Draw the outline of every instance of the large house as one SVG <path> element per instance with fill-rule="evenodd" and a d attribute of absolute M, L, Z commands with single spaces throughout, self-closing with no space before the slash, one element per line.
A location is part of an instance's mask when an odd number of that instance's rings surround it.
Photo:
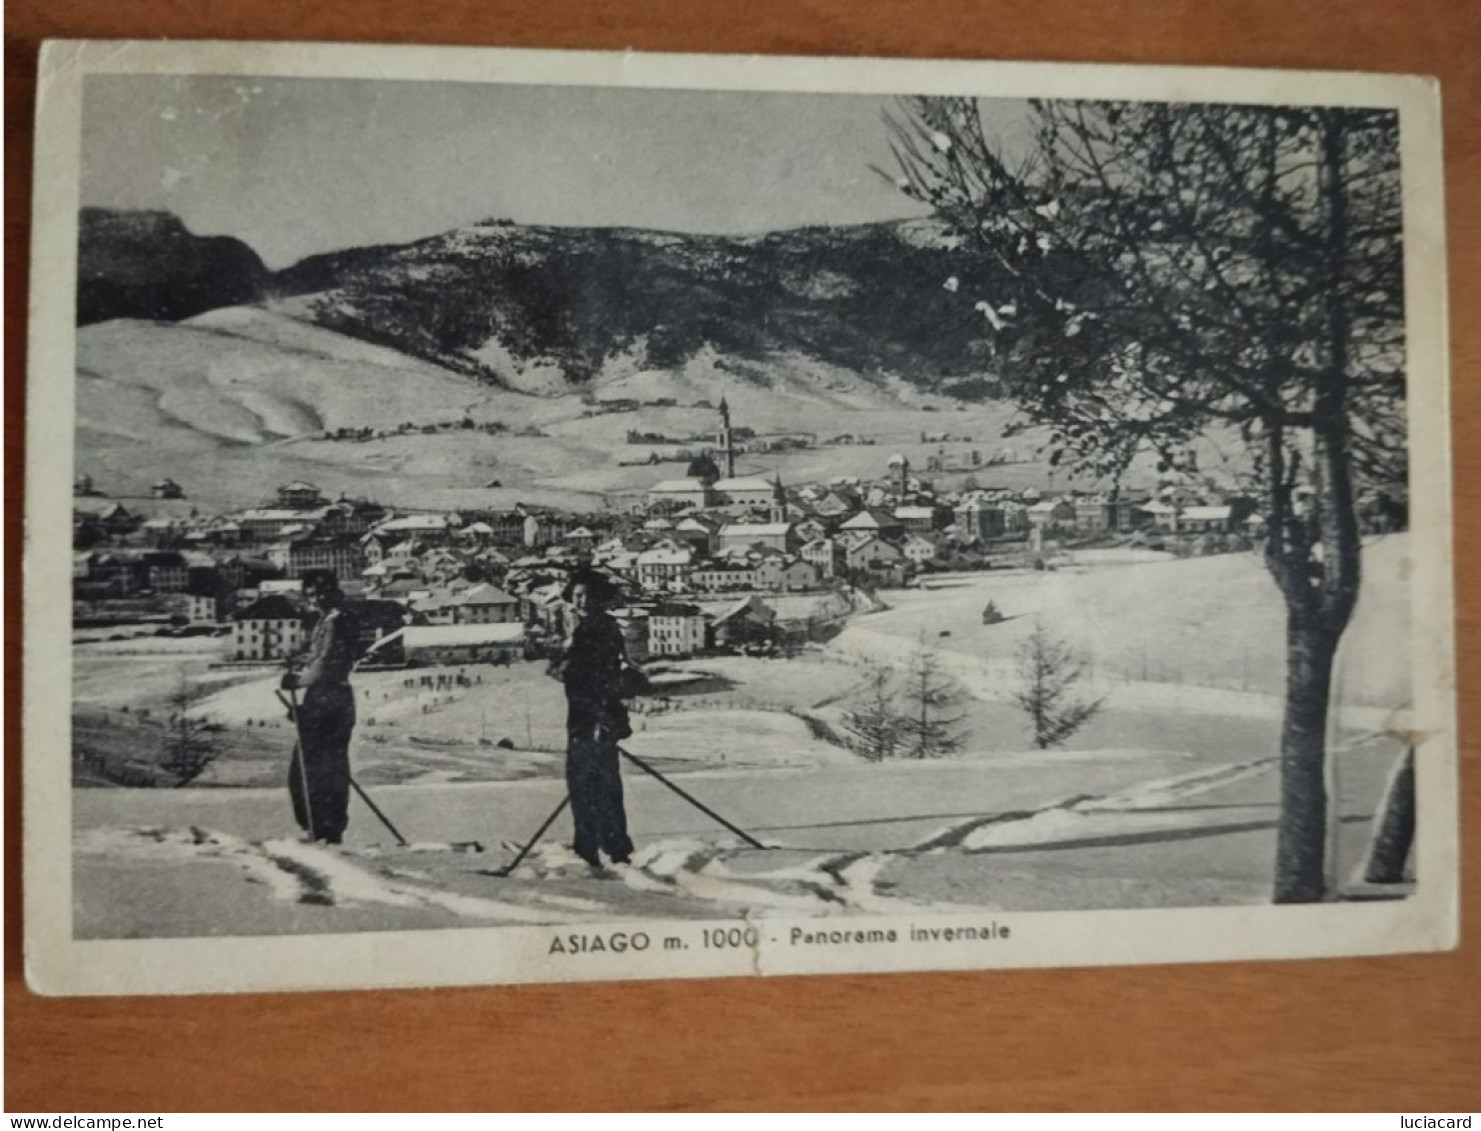
<path fill-rule="evenodd" d="M 959 539 L 966 542 L 987 540 L 1025 529 L 1028 524 L 1026 509 L 1022 503 L 981 493 L 970 493 L 954 507 L 954 517 Z"/>
<path fill-rule="evenodd" d="M 866 508 L 853 515 L 840 526 L 840 531 L 846 533 L 866 533 L 875 537 L 885 539 L 899 537 L 903 532 L 902 522 L 892 515 L 879 510 Z"/>
<path fill-rule="evenodd" d="M 756 588 L 771 591 L 794 591 L 815 588 L 818 583 L 818 569 L 812 563 L 787 555 L 764 556 L 754 567 L 754 583 Z"/>
<path fill-rule="evenodd" d="M 445 625 L 455 623 L 454 615 L 459 595 L 444 591 L 432 593 L 426 597 L 411 603 L 410 608 L 419 622 L 431 625 Z"/>
<path fill-rule="evenodd" d="M 653 591 L 672 591 L 688 587 L 694 563 L 694 552 L 687 548 L 656 547 L 638 554 L 636 561 L 638 582 L 645 589 Z"/>
<path fill-rule="evenodd" d="M 931 531 L 941 525 L 937 508 L 931 506 L 911 505 L 901 505 L 894 510 L 893 517 L 907 533 L 923 534 Z"/>
<path fill-rule="evenodd" d="M 213 570 L 193 578 L 185 593 L 186 613 L 189 623 L 194 625 L 218 623 L 231 608 L 232 591 Z"/>
<path fill-rule="evenodd" d="M 280 660 L 298 652 L 305 643 L 304 615 L 296 603 L 283 595 L 271 595 L 260 598 L 234 614 L 231 655 L 236 660 Z"/>
<path fill-rule="evenodd" d="M 471 588 L 459 595 L 453 610 L 453 623 L 473 624 L 511 623 L 519 620 L 519 600 L 491 584 L 482 584 Z"/>
<path fill-rule="evenodd" d="M 928 537 L 917 534 L 911 534 L 901 543 L 900 548 L 906 559 L 918 565 L 935 560 L 939 553 L 939 543 Z"/>
<path fill-rule="evenodd" d="M 800 555 L 803 560 L 813 565 L 821 578 L 833 578 L 844 562 L 841 544 L 834 539 L 824 537 L 809 542 L 801 548 Z"/>
<path fill-rule="evenodd" d="M 1145 492 L 1122 492 L 1114 498 L 1096 496 L 1076 501 L 1077 520 L 1083 529 L 1129 532 L 1146 525 L 1148 518 L 1143 508 L 1150 498 Z"/>
<path fill-rule="evenodd" d="M 707 621 L 698 606 L 686 604 L 662 604 L 648 608 L 648 645 L 650 654 L 655 656 L 670 655 L 676 656 L 689 655 L 704 650 L 707 645 L 706 636 Z"/>
<path fill-rule="evenodd" d="M 865 570 L 882 565 L 891 565 L 899 563 L 903 557 L 902 552 L 893 545 L 878 538 L 870 536 L 851 539 L 843 543 L 843 554 L 844 566 L 850 570 Z"/>
<path fill-rule="evenodd" d="M 305 533 L 314 530 L 328 513 L 328 508 L 296 509 L 279 507 L 275 508 L 254 508 L 239 513 L 235 520 L 240 529 L 242 540 L 251 543 L 268 543 L 278 541 L 291 533 Z"/>
<path fill-rule="evenodd" d="M 287 539 L 268 548 L 266 556 L 290 578 L 298 578 L 312 570 L 329 570 L 341 581 L 358 579 L 365 568 L 365 553 L 357 538 L 347 535 L 336 536 L 331 535 L 305 534 Z"/>
<path fill-rule="evenodd" d="M 185 558 L 179 551 L 151 551 L 144 554 L 141 560 L 145 573 L 147 588 L 159 593 L 180 593 L 186 590 L 189 580 L 189 568 Z"/>
<path fill-rule="evenodd" d="M 1177 519 L 1177 530 L 1181 533 L 1224 533 L 1233 529 L 1232 517 L 1233 511 L 1229 505 L 1200 505 L 1184 507 Z"/>
<path fill-rule="evenodd" d="M 315 508 L 322 505 L 323 499 L 320 490 L 312 484 L 302 481 L 297 481 L 278 488 L 278 505 L 283 508 Z"/>
<path fill-rule="evenodd" d="M 754 569 L 749 562 L 727 558 L 709 561 L 695 568 L 691 575 L 691 583 L 694 588 L 703 592 L 734 592 L 753 588 L 755 584 Z"/>

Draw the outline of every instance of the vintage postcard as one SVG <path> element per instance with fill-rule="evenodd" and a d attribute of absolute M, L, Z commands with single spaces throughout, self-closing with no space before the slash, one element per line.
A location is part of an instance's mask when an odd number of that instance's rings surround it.
<path fill-rule="evenodd" d="M 162 993 L 1283 958 L 1447 949 L 1458 934 L 1456 763 L 1439 89 L 1402 76 L 267 44 L 58 42 L 44 50 L 38 96 L 26 517 L 25 882 L 28 977 L 45 994 Z"/>

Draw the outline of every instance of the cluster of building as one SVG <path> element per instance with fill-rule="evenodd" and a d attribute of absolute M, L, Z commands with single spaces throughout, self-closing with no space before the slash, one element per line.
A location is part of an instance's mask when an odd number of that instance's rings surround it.
<path fill-rule="evenodd" d="M 735 476 L 728 415 L 722 400 L 719 456 L 725 459 L 724 473 L 708 453 L 692 462 L 686 477 L 658 482 L 648 490 L 646 533 L 660 535 L 660 542 L 628 557 L 614 550 L 610 559 L 615 568 L 632 570 L 647 587 L 675 594 L 806 590 L 840 579 L 874 587 L 900 584 L 911 575 L 1007 542 L 1040 549 L 1045 539 L 1085 539 L 1147 531 L 1170 535 L 1241 532 L 1258 523 L 1249 499 L 1180 487 L 1153 492 L 1046 494 L 1035 489 L 980 488 L 943 493 L 913 472 L 909 460 L 899 453 L 890 457 L 879 480 L 844 478 L 787 490 L 780 481 Z M 974 450 L 957 471 L 986 467 Z M 941 457 L 930 458 L 928 471 L 948 471 Z"/>
<path fill-rule="evenodd" d="M 364 499 L 328 499 L 311 483 L 281 486 L 271 504 L 210 516 L 184 502 L 184 489 L 167 479 L 152 493 L 154 518 L 105 497 L 83 476 L 74 493 L 74 592 L 81 622 L 120 623 L 143 597 L 195 625 L 231 625 L 230 659 L 246 662 L 275 661 L 303 646 L 308 616 L 296 596 L 305 572 L 328 569 L 361 607 L 366 646 L 376 662 L 502 662 L 531 654 L 565 635 L 564 582 L 577 564 L 604 570 L 624 593 L 618 617 L 634 656 L 681 656 L 711 648 L 760 646 L 775 640 L 778 628 L 768 597 L 854 587 L 897 587 L 919 572 L 960 566 L 1010 552 L 1043 550 L 1046 540 L 1087 542 L 1145 532 L 1171 541 L 1205 538 L 1228 550 L 1259 537 L 1263 521 L 1248 497 L 1180 484 L 1149 491 L 1050 493 L 975 485 L 945 493 L 914 473 L 905 455 L 890 456 L 877 479 L 842 478 L 795 486 L 736 473 L 737 433 L 723 399 L 712 444 L 690 460 L 685 477 L 656 482 L 632 505 L 588 515 L 531 506 L 458 512 L 396 511 Z M 1397 528 L 1405 516 L 1391 503 L 1368 527 Z M 973 469 L 991 467 L 973 451 L 965 459 Z M 946 471 L 939 458 L 927 470 Z"/>

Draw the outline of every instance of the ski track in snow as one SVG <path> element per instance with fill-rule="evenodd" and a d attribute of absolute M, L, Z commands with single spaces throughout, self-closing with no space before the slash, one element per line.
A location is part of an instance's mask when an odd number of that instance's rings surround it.
<path fill-rule="evenodd" d="M 939 830 L 916 844 L 911 852 L 935 852 L 953 848 L 968 852 L 1007 848 L 1050 847 L 1089 840 L 1120 839 L 1142 835 L 1209 828 L 1250 816 L 1248 807 L 1215 808 L 1200 814 L 1166 810 L 1169 805 L 1270 772 L 1277 764 L 1276 758 L 1265 758 L 1152 781 L 1103 797 L 1076 797 L 1032 811 L 1011 812 L 959 822 Z"/>
<path fill-rule="evenodd" d="M 608 910 L 598 903 L 589 908 L 567 905 L 562 912 L 510 902 L 466 895 L 407 881 L 413 873 L 397 868 L 367 870 L 352 857 L 331 849 L 294 840 L 250 841 L 194 826 L 185 829 L 152 827 L 92 829 L 78 835 L 75 842 L 76 853 L 138 858 L 166 863 L 187 863 L 193 860 L 214 860 L 238 866 L 248 881 L 264 884 L 278 900 L 330 907 L 383 906 L 413 909 L 438 909 L 466 919 L 532 924 L 592 918 Z"/>
<path fill-rule="evenodd" d="M 973 853 L 1127 841 L 1241 826 L 1259 817 L 1249 806 L 1233 805 L 1192 812 L 1167 806 L 1271 771 L 1276 759 L 1268 758 L 1148 782 L 1103 797 L 1075 797 L 1036 810 L 989 815 L 955 823 L 908 847 L 870 852 L 805 852 L 780 848 L 790 858 L 766 869 L 765 857 L 735 841 L 676 838 L 643 845 L 631 863 L 594 873 L 567 845 L 540 844 L 501 885 L 505 900 L 451 890 L 427 857 L 439 858 L 465 879 L 501 875 L 492 867 L 457 866 L 462 858 L 483 859 L 463 845 L 425 844 L 396 849 L 338 850 L 286 838 L 256 842 L 200 827 L 107 827 L 80 831 L 74 840 L 77 854 L 178 864 L 199 860 L 233 864 L 247 881 L 265 886 L 276 900 L 327 907 L 380 907 L 437 912 L 472 922 L 518 924 L 569 923 L 631 914 L 631 902 L 622 892 L 672 898 L 690 908 L 712 906 L 748 916 L 797 914 L 813 916 L 983 910 L 990 906 L 927 904 L 897 896 L 885 875 L 894 863 L 950 851 Z M 579 882 L 585 886 L 575 892 L 552 891 L 552 885 Z M 605 899 L 602 879 L 615 885 Z"/>

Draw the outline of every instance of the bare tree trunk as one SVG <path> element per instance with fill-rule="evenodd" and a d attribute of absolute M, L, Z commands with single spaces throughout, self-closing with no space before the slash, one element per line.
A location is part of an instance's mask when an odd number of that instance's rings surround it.
<path fill-rule="evenodd" d="M 1287 644 L 1287 691 L 1281 738 L 1280 818 L 1273 899 L 1277 903 L 1313 902 L 1322 900 L 1326 893 L 1325 862 L 1329 805 L 1325 768 L 1327 720 L 1333 664 L 1340 633 L 1291 611 L 1288 615 Z"/>
<path fill-rule="evenodd" d="M 1364 876 L 1367 882 L 1385 884 L 1402 883 L 1405 877 L 1405 869 L 1415 834 L 1416 822 L 1414 750 L 1411 745 L 1398 761 L 1389 781 L 1370 845 Z"/>

